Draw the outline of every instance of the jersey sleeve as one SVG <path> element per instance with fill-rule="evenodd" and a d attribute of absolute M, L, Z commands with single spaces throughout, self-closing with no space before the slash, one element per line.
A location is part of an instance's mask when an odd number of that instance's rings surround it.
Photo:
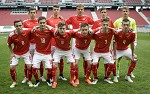
<path fill-rule="evenodd" d="M 136 34 L 134 33 L 133 32 L 131 38 L 131 42 L 132 44 L 135 40 Z"/>
<path fill-rule="evenodd" d="M 88 24 L 93 25 L 94 23 L 93 19 L 89 17 L 88 18 Z"/>
<path fill-rule="evenodd" d="M 11 35 L 9 35 L 7 40 L 7 44 L 9 47 L 12 43 L 12 39 Z"/>

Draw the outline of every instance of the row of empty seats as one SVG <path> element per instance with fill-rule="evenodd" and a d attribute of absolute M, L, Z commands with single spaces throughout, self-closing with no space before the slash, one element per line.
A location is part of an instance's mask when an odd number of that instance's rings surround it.
<path fill-rule="evenodd" d="M 62 1 L 60 0 L 40 0 L 38 1 L 42 4 L 57 4 Z"/>
<path fill-rule="evenodd" d="M 142 1 L 140 0 L 123 0 L 123 4 L 124 3 L 127 5 L 131 4 L 136 5 L 141 5 L 142 3 Z"/>

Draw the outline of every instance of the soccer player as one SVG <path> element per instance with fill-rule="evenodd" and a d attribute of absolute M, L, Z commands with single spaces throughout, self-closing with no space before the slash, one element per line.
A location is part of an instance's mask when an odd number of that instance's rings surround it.
<path fill-rule="evenodd" d="M 92 84 L 97 84 L 98 80 L 97 75 L 97 65 L 99 58 L 103 58 L 104 59 L 104 63 L 107 64 L 107 67 L 104 80 L 105 81 L 111 84 L 113 84 L 113 82 L 109 79 L 108 79 L 111 72 L 113 70 L 114 62 L 112 54 L 110 52 L 110 46 L 112 38 L 114 34 L 114 30 L 111 29 L 111 27 L 109 27 L 109 19 L 107 18 L 103 19 L 102 20 L 102 26 L 98 32 L 96 32 L 93 36 L 94 41 L 95 39 L 95 45 L 94 50 L 92 54 L 92 61 L 93 59 L 92 64 L 93 64 L 92 67 L 92 72 L 94 76 L 94 80 L 93 80 Z M 114 76 L 114 79 L 117 79 L 117 76 Z"/>
<path fill-rule="evenodd" d="M 23 58 L 25 63 L 27 66 L 27 75 L 28 83 L 29 87 L 33 87 L 33 85 L 31 81 L 31 74 L 32 76 L 31 69 L 31 60 L 32 62 L 31 58 L 32 59 L 30 54 L 29 51 L 29 43 L 30 33 L 31 31 L 27 29 L 25 29 L 23 28 L 23 24 L 22 20 L 15 20 L 14 23 L 15 30 L 9 34 L 8 41 L 7 43 L 11 53 L 10 60 L 10 74 L 12 78 L 13 82 L 11 86 L 10 87 L 10 88 L 14 88 L 17 84 L 16 79 L 16 67 L 18 63 L 20 58 Z"/>
<path fill-rule="evenodd" d="M 70 45 L 70 42 L 74 32 L 72 31 L 66 30 L 66 23 L 64 22 L 60 22 L 58 25 L 58 33 L 53 34 L 56 36 L 54 36 L 56 45 L 55 44 L 56 49 L 53 56 L 54 61 L 53 62 L 53 66 L 52 71 L 53 81 L 52 88 L 56 88 L 57 84 L 57 80 L 56 75 L 57 77 L 57 72 L 58 62 L 60 61 L 61 57 L 65 57 L 67 58 L 67 62 L 70 63 L 70 84 L 75 87 L 78 86 L 74 83 L 75 69 L 75 61 L 73 57 Z"/>
<path fill-rule="evenodd" d="M 108 15 L 107 13 L 107 9 L 104 7 L 103 7 L 98 10 L 100 13 L 100 19 L 96 20 L 93 25 L 92 28 L 93 29 L 97 28 L 102 26 L 102 19 L 107 19 L 105 18 L 109 19 L 109 27 L 114 28 L 113 22 L 112 21 Z M 107 63 L 105 63 L 104 66 L 105 69 L 104 74 L 106 74 L 107 67 Z M 116 70 L 115 68 L 113 72 L 114 74 L 115 76 L 116 74 Z M 99 62 L 97 66 L 99 67 Z M 114 67 L 117 67 L 115 65 L 114 63 Z"/>
<path fill-rule="evenodd" d="M 124 18 L 128 18 L 130 22 L 130 28 L 133 29 L 134 32 L 137 33 L 136 30 L 136 22 L 133 18 L 129 17 L 129 8 L 126 6 L 125 5 L 122 9 L 122 17 L 118 19 L 114 22 L 114 27 L 117 28 L 121 28 L 122 26 L 122 21 Z M 117 76 L 119 77 L 120 63 L 120 61 L 122 57 L 121 56 L 118 60 L 118 62 L 116 62 L 117 70 Z M 137 35 L 136 33 L 136 38 L 134 42 L 134 45 L 136 48 L 137 44 Z M 136 77 L 132 74 L 134 73 L 131 73 L 131 77 L 135 78 Z M 130 65 L 130 60 L 129 63 Z"/>
<path fill-rule="evenodd" d="M 89 84 L 92 84 L 89 78 L 91 71 L 91 64 L 92 64 L 91 62 L 92 58 L 91 60 L 90 49 L 90 45 L 92 38 L 92 37 L 94 33 L 91 33 L 90 29 L 89 31 L 89 25 L 86 23 L 81 23 L 80 28 L 80 29 L 77 33 L 76 32 L 74 36 L 76 41 L 75 42 L 75 46 L 74 50 L 75 60 L 76 67 L 78 68 L 78 63 L 81 55 L 83 56 L 86 61 L 87 61 L 88 65 L 86 69 L 86 77 L 85 81 Z M 75 79 L 76 77 L 75 84 L 79 85 L 77 84 L 79 84 L 79 80 L 78 75 L 76 75 Z"/>
<path fill-rule="evenodd" d="M 53 13 L 50 18 L 47 19 L 47 25 L 49 25 L 55 28 L 56 28 L 59 22 L 63 21 L 63 20 L 62 16 L 59 15 L 60 9 L 61 8 L 57 5 L 54 5 L 52 9 L 52 13 Z M 66 81 L 67 80 L 63 75 L 64 64 L 63 59 L 61 59 L 59 65 L 60 74 L 59 75 L 59 79 Z M 52 38 L 51 43 L 52 54 L 53 52 L 54 54 L 55 48 L 55 42 L 54 38 Z"/>
<path fill-rule="evenodd" d="M 133 82 L 130 77 L 131 73 L 134 69 L 136 65 L 137 59 L 137 57 L 134 53 L 134 43 L 136 35 L 134 31 L 130 29 L 130 20 L 126 18 L 122 20 L 122 28 L 123 29 L 117 30 L 121 32 L 116 33 L 114 37 L 115 41 L 114 42 L 114 48 L 117 48 L 115 49 L 114 50 L 114 58 L 117 59 L 123 56 L 124 56 L 130 59 L 131 60 L 128 70 L 127 75 L 125 77 L 126 80 L 130 82 Z M 131 45 L 131 48 L 127 47 L 130 45 Z"/>
<path fill-rule="evenodd" d="M 51 50 L 50 52 L 51 47 L 50 43 L 52 36 L 53 38 L 53 32 L 52 34 L 51 30 L 48 29 L 46 25 L 46 18 L 42 16 L 38 18 L 39 27 L 36 27 L 36 28 L 33 33 L 34 38 L 35 42 L 35 50 L 32 63 L 33 64 L 32 69 L 33 74 L 35 78 L 36 82 L 34 85 L 34 87 L 37 87 L 40 83 L 38 76 L 38 71 L 37 71 L 40 67 L 41 60 L 42 61 L 46 62 L 45 63 L 45 67 L 47 71 L 47 81 L 46 79 L 48 86 L 51 86 L 50 79 L 52 67 L 52 61 Z"/>
<path fill-rule="evenodd" d="M 93 19 L 92 19 L 88 16 L 87 15 L 83 15 L 84 11 L 84 5 L 80 4 L 79 5 L 78 4 L 76 8 L 77 14 L 77 15 L 69 17 L 66 21 L 67 25 L 72 25 L 73 29 L 78 29 L 79 28 L 81 23 L 88 23 L 89 25 L 93 25 L 94 23 Z M 87 62 L 84 60 L 83 66 L 84 70 L 84 76 L 86 76 L 86 74 Z M 73 38 L 72 44 L 72 48 L 74 54 L 75 43 L 75 40 Z M 76 72 L 76 75 L 78 75 L 78 72 Z M 79 69 L 77 68 L 76 68 L 77 70 Z"/>
<path fill-rule="evenodd" d="M 36 16 L 37 16 L 37 12 L 36 8 L 30 7 L 28 12 L 29 12 L 30 19 L 24 20 L 23 23 L 24 28 L 31 28 L 31 30 L 34 26 L 38 26 L 38 22 Z M 32 56 L 33 57 L 35 49 L 35 42 L 33 36 L 34 35 L 31 35 L 30 44 L 30 49 L 29 47 L 30 51 L 30 52 Z M 40 79 L 45 82 L 46 81 L 43 75 L 44 71 L 44 68 L 42 67 L 44 67 L 42 63 L 41 62 L 40 71 Z M 27 78 L 27 68 L 25 64 L 24 71 L 25 77 L 22 82 L 22 83 L 26 83 L 27 79 L 26 76 Z"/>

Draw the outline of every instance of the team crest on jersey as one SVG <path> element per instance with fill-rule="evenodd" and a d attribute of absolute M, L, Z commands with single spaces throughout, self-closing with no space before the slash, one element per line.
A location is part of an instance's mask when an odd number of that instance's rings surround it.
<path fill-rule="evenodd" d="M 123 40 L 123 44 L 127 43 L 126 42 L 126 40 Z"/>
<path fill-rule="evenodd" d="M 61 41 L 61 44 L 64 44 L 64 41 Z"/>

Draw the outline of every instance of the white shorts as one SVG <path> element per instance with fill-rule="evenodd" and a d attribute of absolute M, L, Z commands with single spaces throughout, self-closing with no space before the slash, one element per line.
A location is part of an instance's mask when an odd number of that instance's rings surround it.
<path fill-rule="evenodd" d="M 29 51 L 30 50 L 31 51 L 35 51 L 35 43 L 30 43 Z"/>
<path fill-rule="evenodd" d="M 79 60 L 81 55 L 84 55 L 82 56 L 86 59 L 84 60 L 92 60 L 90 53 L 90 47 L 89 47 L 85 50 L 81 50 L 75 47 L 74 51 L 75 59 L 78 59 Z"/>
<path fill-rule="evenodd" d="M 36 68 L 40 68 L 40 65 L 41 61 L 44 61 L 45 65 L 45 68 L 52 68 L 52 58 L 51 54 L 47 54 L 47 55 L 39 53 L 35 51 L 33 58 L 32 64 L 34 65 L 32 67 Z"/>
<path fill-rule="evenodd" d="M 56 62 L 60 62 L 60 60 L 62 57 L 66 57 L 67 59 L 67 61 L 68 63 L 75 62 L 74 58 L 73 57 L 72 51 L 70 50 L 66 51 L 56 48 L 55 52 L 54 52 L 53 56 L 54 62 L 53 60 L 54 64 Z"/>
<path fill-rule="evenodd" d="M 97 53 L 93 51 L 92 56 L 92 58 L 93 62 L 91 63 L 96 64 L 97 64 L 99 59 L 99 58 L 103 58 L 104 60 L 104 64 L 105 64 L 109 63 L 114 64 L 114 60 L 112 54 L 110 52 L 104 53 Z"/>
<path fill-rule="evenodd" d="M 23 58 L 26 65 L 27 64 L 31 64 L 32 60 L 31 54 L 28 52 L 26 54 L 20 55 L 16 55 L 15 53 L 15 57 L 12 58 L 10 62 L 10 65 L 17 65 L 19 61 L 20 58 Z"/>
<path fill-rule="evenodd" d="M 129 48 L 125 50 L 116 50 L 116 59 L 120 58 L 120 57 L 124 56 L 128 58 L 132 59 L 132 52 L 130 48 Z"/>

